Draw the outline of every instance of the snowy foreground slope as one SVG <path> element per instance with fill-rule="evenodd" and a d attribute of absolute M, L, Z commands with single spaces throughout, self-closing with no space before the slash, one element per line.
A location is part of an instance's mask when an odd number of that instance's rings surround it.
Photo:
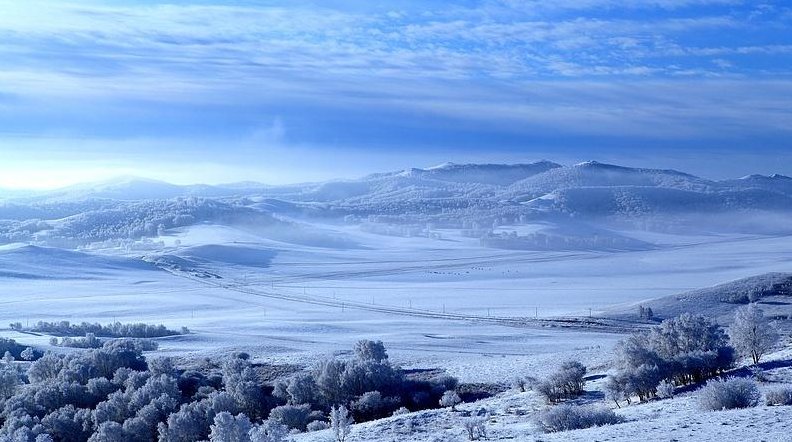
<path fill-rule="evenodd" d="M 581 404 L 594 403 L 610 407 L 626 421 L 620 424 L 554 433 L 543 433 L 535 421 L 536 413 L 549 406 L 533 391 L 521 393 L 514 389 L 491 398 L 458 406 L 456 411 L 445 409 L 421 411 L 356 425 L 348 441 L 469 441 L 464 426 L 465 419 L 469 416 L 486 413 L 487 440 L 510 440 L 543 442 L 560 441 L 588 442 L 595 441 L 681 441 L 719 442 L 726 441 L 779 442 L 792 440 L 789 424 L 792 420 L 792 406 L 767 406 L 763 404 L 753 408 L 718 411 L 703 411 L 697 402 L 698 391 L 681 393 L 670 399 L 656 399 L 619 408 L 604 403 L 602 398 L 603 372 L 594 371 L 589 377 L 597 380 L 588 382 L 584 398 L 574 401 Z M 768 356 L 764 364 L 768 369 L 764 371 L 768 381 L 760 383 L 760 389 L 764 392 L 784 385 L 792 387 L 792 352 L 788 349 Z M 309 442 L 325 441 L 330 436 L 327 431 L 298 435 L 294 441 Z"/>

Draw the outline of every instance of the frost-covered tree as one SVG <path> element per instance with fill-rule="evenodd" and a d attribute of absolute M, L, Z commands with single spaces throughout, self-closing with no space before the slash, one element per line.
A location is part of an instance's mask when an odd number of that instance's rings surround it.
<path fill-rule="evenodd" d="M 758 364 L 762 356 L 772 350 L 777 344 L 779 340 L 779 335 L 775 328 L 765 316 L 760 308 L 755 304 L 749 304 L 749 305 L 741 307 L 736 311 L 733 323 L 729 328 L 729 333 L 732 344 L 740 355 L 751 358 L 754 364 Z"/>
<path fill-rule="evenodd" d="M 311 374 L 305 373 L 299 373 L 290 379 L 285 390 L 288 396 L 288 401 L 293 404 L 312 404 L 317 402 L 318 387 L 314 378 Z"/>
<path fill-rule="evenodd" d="M 22 351 L 20 355 L 21 359 L 25 360 L 26 361 L 31 361 L 36 358 L 35 357 L 35 352 L 31 347 L 27 347 L 26 349 Z"/>
<path fill-rule="evenodd" d="M 664 379 L 658 384 L 656 388 L 657 396 L 665 399 L 669 398 L 673 398 L 675 389 L 673 383 L 669 381 Z"/>
<path fill-rule="evenodd" d="M 0 368 L 0 403 L 14 395 L 14 394 L 21 383 L 20 375 L 15 369 L 11 367 L 4 366 Z"/>
<path fill-rule="evenodd" d="M 300 405 L 285 405 L 276 407 L 272 409 L 269 415 L 269 420 L 286 426 L 291 429 L 296 429 L 304 432 L 308 423 L 311 411 L 309 404 L 302 404 Z"/>
<path fill-rule="evenodd" d="M 382 341 L 361 340 L 355 344 L 354 350 L 356 355 L 360 360 L 367 361 L 381 362 L 389 358 L 384 345 Z"/>
<path fill-rule="evenodd" d="M 451 407 L 452 411 L 456 410 L 455 406 L 461 403 L 461 399 L 455 391 L 450 390 L 445 392 L 439 401 L 439 405 L 443 407 Z"/>
<path fill-rule="evenodd" d="M 234 416 L 226 412 L 221 412 L 215 416 L 213 424 L 210 431 L 209 440 L 213 442 L 249 442 L 250 438 L 249 434 L 252 428 L 251 421 L 243 414 L 239 414 Z"/>
<path fill-rule="evenodd" d="M 44 427 L 46 432 L 58 440 L 65 441 L 85 441 L 90 437 L 93 431 L 93 424 L 91 416 L 91 411 L 87 409 L 77 409 L 72 405 L 66 405 L 46 415 L 41 421 L 42 426 Z"/>
<path fill-rule="evenodd" d="M 331 407 L 330 416 L 331 428 L 334 436 L 337 442 L 345 442 L 351 431 L 351 427 L 354 422 L 353 418 L 349 414 L 347 408 L 342 405 L 340 407 Z"/>
<path fill-rule="evenodd" d="M 289 432 L 287 427 L 278 423 L 266 419 L 262 424 L 256 425 L 250 430 L 249 434 L 251 442 L 284 442 Z"/>
<path fill-rule="evenodd" d="M 232 358 L 223 364 L 223 381 L 226 391 L 237 401 L 243 412 L 251 418 L 256 419 L 261 418 L 266 411 L 264 394 L 257 376 L 250 362 L 247 360 L 239 358 Z"/>
<path fill-rule="evenodd" d="M 584 377 L 586 372 L 586 367 L 581 363 L 577 361 L 568 361 L 563 363 L 559 370 L 546 379 L 536 384 L 535 389 L 551 403 L 557 402 L 563 399 L 568 398 L 575 397 L 582 394 L 585 383 Z"/>
<path fill-rule="evenodd" d="M 342 385 L 343 374 L 346 367 L 343 362 L 333 359 L 329 359 L 321 362 L 317 368 L 316 381 L 320 392 L 325 399 L 330 403 L 340 403 L 344 401 L 345 395 Z"/>
<path fill-rule="evenodd" d="M 648 398 L 654 394 L 654 388 L 661 379 L 671 379 L 679 386 L 703 380 L 718 374 L 733 365 L 733 348 L 728 345 L 728 338 L 720 326 L 705 316 L 699 315 L 684 314 L 678 317 L 665 320 L 659 325 L 651 328 L 645 332 L 633 334 L 618 344 L 616 348 L 617 362 L 621 369 L 634 380 L 641 380 L 641 385 L 650 385 L 649 389 L 635 388 L 636 393 L 648 393 Z M 646 377 L 656 371 L 659 378 L 652 383 Z"/>
<path fill-rule="evenodd" d="M 378 391 L 371 391 L 363 394 L 356 400 L 351 403 L 351 408 L 354 413 L 355 417 L 361 420 L 367 420 L 376 419 L 388 416 L 391 412 L 395 410 L 399 403 L 399 399 L 394 397 L 385 397 Z"/>
<path fill-rule="evenodd" d="M 121 424 L 117 422 L 109 421 L 101 424 L 88 440 L 90 442 L 117 442 L 127 440 L 128 436 L 124 431 Z"/>

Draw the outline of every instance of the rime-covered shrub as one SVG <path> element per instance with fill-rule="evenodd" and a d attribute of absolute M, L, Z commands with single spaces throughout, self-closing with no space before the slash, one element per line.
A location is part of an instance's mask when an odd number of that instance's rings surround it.
<path fill-rule="evenodd" d="M 290 404 L 318 404 L 318 387 L 314 378 L 310 373 L 298 373 L 290 379 L 285 389 L 287 399 Z"/>
<path fill-rule="evenodd" d="M 222 368 L 223 382 L 226 391 L 239 405 L 242 411 L 248 416 L 253 419 L 263 418 L 266 414 L 269 408 L 267 403 L 266 396 L 261 383 L 251 364 L 248 360 L 237 358 L 231 358 L 225 362 Z"/>
<path fill-rule="evenodd" d="M 21 352 L 20 357 L 22 360 L 27 361 L 32 361 L 37 358 L 36 357 L 36 353 L 34 349 L 30 347 L 27 347 L 26 349 Z"/>
<path fill-rule="evenodd" d="M 99 425 L 97 429 L 88 440 L 90 442 L 116 442 L 126 440 L 129 436 L 124 430 L 120 423 L 112 421 L 108 421 Z"/>
<path fill-rule="evenodd" d="M 302 404 L 300 405 L 285 405 L 276 407 L 271 410 L 268 419 L 272 421 L 283 425 L 291 429 L 296 429 L 304 432 L 310 420 L 311 409 L 309 404 Z"/>
<path fill-rule="evenodd" d="M 538 392 L 550 403 L 556 403 L 564 399 L 572 398 L 582 394 L 585 383 L 584 377 L 586 372 L 586 367 L 577 361 L 566 361 L 558 371 L 546 379 L 536 384 L 534 388 Z"/>
<path fill-rule="evenodd" d="M 10 397 L 14 395 L 18 387 L 23 383 L 19 373 L 15 368 L 4 366 L 0 368 L 0 404 Z"/>
<path fill-rule="evenodd" d="M 462 418 L 461 424 L 465 430 L 468 440 L 473 441 L 487 438 L 486 424 L 488 420 L 488 416 L 471 416 Z"/>
<path fill-rule="evenodd" d="M 12 356 L 17 359 L 25 359 L 21 357 L 21 353 L 28 348 L 17 343 L 13 339 L 5 338 L 0 337 L 0 354 L 5 354 L 7 351 Z"/>
<path fill-rule="evenodd" d="M 728 338 L 721 327 L 709 319 L 701 315 L 684 314 L 679 317 L 668 319 L 644 332 L 634 334 L 619 343 L 616 348 L 617 362 L 620 368 L 619 372 L 613 376 L 608 385 L 609 398 L 618 402 L 617 397 L 621 397 L 629 403 L 631 396 L 637 396 L 641 400 L 654 397 L 656 393 L 656 387 L 661 380 L 668 380 L 677 385 L 684 385 L 708 379 L 721 373 L 732 366 L 734 361 L 734 349 L 728 345 Z"/>
<path fill-rule="evenodd" d="M 513 384 L 516 389 L 521 392 L 525 392 L 534 388 L 538 381 L 536 378 L 529 376 L 519 376 L 514 378 Z"/>
<path fill-rule="evenodd" d="M 287 427 L 278 423 L 273 422 L 269 420 L 265 420 L 262 424 L 254 425 L 249 434 L 251 442 L 284 442 L 289 432 Z"/>
<path fill-rule="evenodd" d="M 355 344 L 354 351 L 358 359 L 365 361 L 381 362 L 389 358 L 382 341 L 361 340 Z"/>
<path fill-rule="evenodd" d="M 332 407 L 330 413 L 330 427 L 337 442 L 345 442 L 351 431 L 351 427 L 355 420 L 349 415 L 347 408 L 342 405 L 338 407 Z"/>
<path fill-rule="evenodd" d="M 662 380 L 656 387 L 657 396 L 664 399 L 673 398 L 675 389 L 673 383 L 667 380 Z"/>
<path fill-rule="evenodd" d="M 367 392 L 351 403 L 351 410 L 353 414 L 358 421 L 364 421 L 382 418 L 390 415 L 398 406 L 400 399 L 393 397 L 383 397 L 379 391 Z"/>
<path fill-rule="evenodd" d="M 158 432 L 159 440 L 166 442 L 186 442 L 206 439 L 210 430 L 210 426 L 213 422 L 216 413 L 213 413 L 208 400 L 206 399 L 201 401 L 184 404 L 183 403 L 178 411 L 169 415 L 165 423 L 158 424 Z"/>
<path fill-rule="evenodd" d="M 439 405 L 443 407 L 450 407 L 454 412 L 457 404 L 461 403 L 461 399 L 455 391 L 450 390 L 445 392 L 439 401 Z"/>
<path fill-rule="evenodd" d="M 778 387 L 770 390 L 766 393 L 765 397 L 767 405 L 783 405 L 785 406 L 792 405 L 792 386 L 786 386 L 782 387 Z"/>
<path fill-rule="evenodd" d="M 755 382 L 751 380 L 743 378 L 728 378 L 724 380 L 713 380 L 709 382 L 699 391 L 698 398 L 701 407 L 706 410 L 714 411 L 727 409 L 744 408 L 753 407 L 758 405 L 761 395 Z"/>
<path fill-rule="evenodd" d="M 73 348 L 102 348 L 102 342 L 96 338 L 96 336 L 92 333 L 86 333 L 86 337 L 80 338 L 64 337 L 59 340 L 54 337 L 50 339 L 50 344 L 54 346 Z"/>
<path fill-rule="evenodd" d="M 586 405 L 580 405 L 562 404 L 548 409 L 544 410 L 538 414 L 537 421 L 541 429 L 545 432 L 556 432 L 588 428 L 598 426 L 618 424 L 624 420 L 608 408 Z"/>
<path fill-rule="evenodd" d="M 309 423 L 306 428 L 308 432 L 319 431 L 324 430 L 330 428 L 330 426 L 327 422 L 319 420 L 316 420 Z"/>
<path fill-rule="evenodd" d="M 181 332 L 168 329 L 163 325 L 156 325 L 141 323 L 129 323 L 125 324 L 120 322 L 104 325 L 97 323 L 91 323 L 83 322 L 79 324 L 73 324 L 68 321 L 49 322 L 39 321 L 29 331 L 66 336 L 86 336 L 90 333 L 97 337 L 120 338 L 152 338 L 179 335 Z"/>
<path fill-rule="evenodd" d="M 77 409 L 72 405 L 66 405 L 48 414 L 41 419 L 41 423 L 45 431 L 56 440 L 69 441 L 83 441 L 88 439 L 93 432 L 91 414 L 91 410 L 85 409 Z"/>
<path fill-rule="evenodd" d="M 394 416 L 405 415 L 410 413 L 410 410 L 405 407 L 400 407 L 394 411 L 392 415 Z"/>
<path fill-rule="evenodd" d="M 209 439 L 212 442 L 249 442 L 250 438 L 249 433 L 252 429 L 252 425 L 248 417 L 243 414 L 239 414 L 234 416 L 226 412 L 221 412 L 216 415 L 212 424 Z"/>

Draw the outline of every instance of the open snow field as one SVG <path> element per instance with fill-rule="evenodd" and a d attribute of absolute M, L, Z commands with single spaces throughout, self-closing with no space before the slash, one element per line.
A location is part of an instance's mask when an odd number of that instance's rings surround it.
<path fill-rule="evenodd" d="M 312 228 L 344 247 L 317 247 L 274 241 L 261 232 L 214 225 L 197 225 L 163 236 L 164 249 L 143 254 L 104 250 L 86 253 L 28 246 L 4 246 L 0 252 L 1 304 L 0 321 L 31 323 L 41 320 L 162 323 L 173 328 L 188 326 L 194 333 L 161 340 L 163 354 L 210 354 L 237 349 L 251 352 L 256 358 L 277 362 L 311 363 L 317 356 L 351 348 L 352 343 L 363 338 L 384 340 L 394 361 L 406 367 L 443 367 L 463 381 L 509 382 L 516 368 L 540 375 L 565 359 L 575 357 L 593 368 L 601 365 L 620 335 L 581 329 L 572 330 L 498 325 L 497 317 L 595 316 L 607 306 L 631 303 L 770 271 L 788 271 L 792 247 L 792 237 L 646 235 L 657 246 L 650 250 L 622 252 L 598 251 L 509 251 L 483 248 L 474 240 L 443 231 L 440 239 L 391 237 L 362 232 L 357 227 L 324 225 Z M 47 338 L 4 331 L 19 342 L 46 345 Z"/>

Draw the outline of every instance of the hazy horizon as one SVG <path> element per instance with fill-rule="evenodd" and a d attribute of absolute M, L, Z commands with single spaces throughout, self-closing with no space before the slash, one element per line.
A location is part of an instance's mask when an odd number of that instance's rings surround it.
<path fill-rule="evenodd" d="M 15 192 L 42 192 L 58 190 L 76 186 L 120 182 L 127 180 L 142 180 L 159 182 L 181 186 L 202 185 L 216 186 L 240 184 L 246 182 L 270 186 L 283 186 L 339 180 L 351 180 L 360 179 L 372 174 L 394 172 L 411 169 L 427 169 L 444 165 L 450 163 L 459 165 L 470 164 L 485 164 L 504 165 L 527 164 L 545 161 L 556 163 L 562 166 L 568 166 L 591 161 L 606 164 L 633 168 L 671 170 L 691 174 L 701 178 L 713 180 L 736 179 L 751 175 L 760 175 L 769 176 L 774 174 L 788 176 L 784 173 L 773 171 L 751 171 L 746 173 L 734 175 L 721 175 L 715 176 L 693 173 L 689 170 L 675 167 L 662 167 L 655 164 L 643 164 L 639 161 L 635 162 L 627 161 L 627 163 L 601 160 L 595 158 L 572 162 L 563 162 L 548 158 L 520 161 L 480 161 L 476 162 L 466 161 L 446 161 L 430 164 L 413 165 L 397 168 L 371 170 L 357 174 L 345 175 L 333 175 L 330 171 L 326 177 L 309 180 L 299 180 L 279 182 L 269 182 L 253 177 L 248 178 L 242 177 L 232 181 L 214 180 L 194 181 L 174 179 L 169 179 L 168 175 L 147 174 L 145 170 L 139 170 L 128 173 L 100 175 L 93 179 L 84 179 L 56 184 L 37 186 L 26 186 L 4 185 L 5 180 L 0 179 L 0 190 Z M 748 171 L 747 165 L 744 170 Z"/>

